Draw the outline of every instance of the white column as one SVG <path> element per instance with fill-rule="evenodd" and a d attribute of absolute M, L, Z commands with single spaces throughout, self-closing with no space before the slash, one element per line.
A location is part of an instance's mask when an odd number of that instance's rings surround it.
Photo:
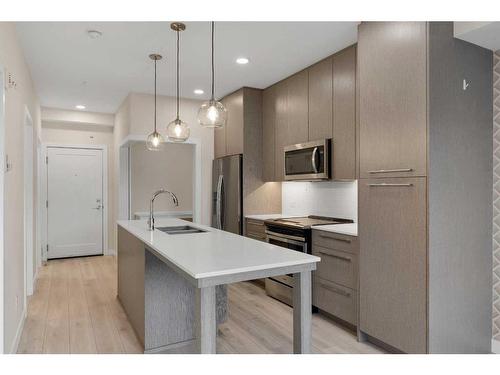
<path fill-rule="evenodd" d="M 306 271 L 304 272 L 294 274 L 293 303 L 293 348 L 295 354 L 307 354 L 311 353 L 311 318 L 312 312 L 311 283 L 311 271 Z"/>
<path fill-rule="evenodd" d="M 211 287 L 199 288 L 196 289 L 196 308 L 197 340 L 198 352 L 202 354 L 216 354 L 216 332 L 217 328 L 216 321 L 216 297 L 215 286 L 209 286 Z"/>

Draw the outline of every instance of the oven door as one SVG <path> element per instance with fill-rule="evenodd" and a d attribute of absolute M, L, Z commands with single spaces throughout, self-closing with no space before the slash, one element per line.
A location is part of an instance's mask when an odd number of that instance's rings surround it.
<path fill-rule="evenodd" d="M 284 168 L 285 180 L 322 180 L 330 178 L 330 164 L 329 162 L 331 150 L 331 139 L 325 139 L 323 140 L 304 143 L 288 146 L 284 148 Z"/>
<path fill-rule="evenodd" d="M 286 235 L 279 233 L 280 234 L 269 231 L 266 231 L 266 239 L 268 243 L 293 250 L 302 252 L 307 253 L 308 249 L 307 243 L 305 238 L 301 237 Z M 274 276 L 270 278 L 273 279 L 281 283 L 293 288 L 293 274 L 288 274 L 284 275 Z"/>

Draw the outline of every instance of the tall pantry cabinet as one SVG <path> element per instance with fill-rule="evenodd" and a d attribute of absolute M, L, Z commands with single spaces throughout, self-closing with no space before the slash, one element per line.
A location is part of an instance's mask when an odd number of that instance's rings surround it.
<path fill-rule="evenodd" d="M 359 328 L 362 333 L 397 350 L 409 353 L 442 353 L 489 352 L 491 340 L 491 314 L 492 122 L 492 55 L 490 51 L 454 38 L 453 23 L 398 22 L 368 22 L 360 24 L 358 40 L 359 116 L 359 199 L 360 285 Z"/>

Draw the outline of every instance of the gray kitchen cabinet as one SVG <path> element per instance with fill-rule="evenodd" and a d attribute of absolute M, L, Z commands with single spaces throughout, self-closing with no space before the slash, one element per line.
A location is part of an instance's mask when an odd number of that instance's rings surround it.
<path fill-rule="evenodd" d="M 358 55 L 360 92 L 359 124 L 360 140 L 360 178 L 382 177 L 426 176 L 427 84 L 427 31 L 425 22 L 370 22 L 359 25 Z"/>
<path fill-rule="evenodd" d="M 360 256 L 361 261 L 360 266 L 360 326 L 363 332 L 407 353 L 426 353 L 426 332 L 427 320 L 426 315 L 427 285 L 426 271 L 427 261 L 426 234 L 426 177 L 419 178 L 379 179 L 359 180 L 359 233 L 361 241 Z"/>
<path fill-rule="evenodd" d="M 312 254 L 321 258 L 321 262 L 317 263 L 317 269 L 313 273 L 313 305 L 321 310 L 342 320 L 352 325 L 357 326 L 358 322 L 357 316 L 358 306 L 358 261 L 359 243 L 357 237 L 315 229 L 312 232 Z"/>
<path fill-rule="evenodd" d="M 244 107 L 244 90 L 239 90 L 223 98 L 222 101 L 227 110 L 228 117 L 227 118 L 227 123 L 225 129 L 226 155 L 243 154 L 243 145 L 244 117 L 243 113 Z"/>
<path fill-rule="evenodd" d="M 285 137 L 285 145 L 288 145 L 305 142 L 309 139 L 308 136 L 308 71 L 304 70 L 288 78 L 287 79 L 287 119 Z"/>
<path fill-rule="evenodd" d="M 412 353 L 488 353 L 491 349 L 491 279 L 492 257 L 491 251 L 492 121 L 492 52 L 453 37 L 453 22 L 369 22 L 359 25 L 358 42 L 359 117 L 358 133 L 360 178 L 358 182 L 359 222 L 359 332 L 361 338 L 385 343 L 397 351 Z M 474 83 L 464 89 L 464 81 Z"/>
<path fill-rule="evenodd" d="M 249 237 L 263 241 L 266 241 L 266 238 L 265 225 L 263 220 L 259 220 L 246 218 L 245 221 L 245 234 L 248 238 Z"/>
<path fill-rule="evenodd" d="M 263 99 L 263 90 L 244 87 L 221 99 L 228 112 L 228 117 L 226 126 L 220 129 L 215 129 L 214 140 L 214 158 L 238 154 L 243 154 L 243 183 L 242 187 L 243 195 L 243 214 L 261 214 L 281 212 L 281 184 L 265 184 L 269 179 L 270 174 L 274 171 L 274 160 L 271 165 L 272 169 L 267 165 L 270 151 L 274 154 L 274 147 L 267 147 L 262 141 L 264 132 L 273 135 L 274 131 L 264 130 L 263 119 L 264 104 Z M 274 136 L 270 141 L 274 144 Z"/>
<path fill-rule="evenodd" d="M 309 80 L 308 79 L 309 88 L 308 103 L 309 107 L 308 116 L 308 122 L 309 126 L 308 135 L 308 140 L 318 140 L 326 138 L 332 138 L 332 126 L 333 120 L 332 107 L 333 94 L 332 83 L 332 58 L 330 57 L 308 68 Z"/>
<path fill-rule="evenodd" d="M 225 128 L 215 128 L 214 131 L 214 158 L 217 158 L 222 157 L 227 155 L 226 150 L 226 132 Z"/>
<path fill-rule="evenodd" d="M 263 119 L 263 137 L 262 141 L 263 153 L 262 178 L 264 182 L 276 181 L 275 164 L 275 134 L 276 112 L 276 90 L 275 86 L 272 86 L 263 91 L 263 111 L 262 115 Z"/>
<path fill-rule="evenodd" d="M 284 80 L 275 85 L 275 145 L 274 151 L 275 153 L 275 181 L 284 181 L 284 147 L 288 145 L 288 118 L 287 114 L 288 110 L 287 108 L 288 98 L 288 80 Z"/>
<path fill-rule="evenodd" d="M 333 57 L 333 139 L 332 146 L 333 150 L 332 155 L 332 178 L 336 180 L 352 180 L 356 179 L 356 46 L 352 46 L 332 56 Z"/>

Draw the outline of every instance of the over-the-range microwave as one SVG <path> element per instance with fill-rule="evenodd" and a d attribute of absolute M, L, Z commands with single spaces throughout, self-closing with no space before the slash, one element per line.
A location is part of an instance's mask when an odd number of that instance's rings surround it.
<path fill-rule="evenodd" d="M 332 144 L 331 139 L 326 139 L 297 144 L 284 147 L 284 177 L 285 181 L 302 180 L 310 181 L 319 180 L 326 180 L 330 179 L 331 173 L 330 159 Z"/>

